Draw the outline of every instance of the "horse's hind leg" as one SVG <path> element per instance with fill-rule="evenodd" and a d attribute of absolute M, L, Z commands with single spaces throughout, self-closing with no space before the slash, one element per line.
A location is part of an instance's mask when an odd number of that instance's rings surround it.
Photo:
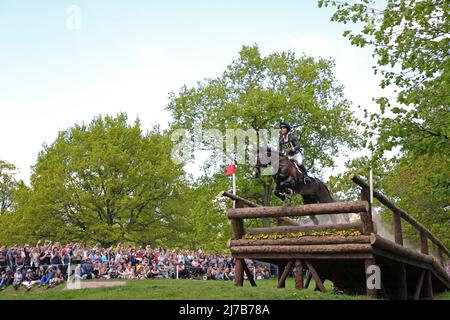
<path fill-rule="evenodd" d="M 319 225 L 319 221 L 317 217 L 315 216 L 309 216 L 312 221 L 313 221 L 314 225 Z"/>
<path fill-rule="evenodd" d="M 331 214 L 330 217 L 331 220 L 334 225 L 338 224 L 339 223 L 339 219 L 338 219 L 339 217 L 335 215 Z"/>
<path fill-rule="evenodd" d="M 316 198 L 314 196 L 302 195 L 304 205 L 305 204 L 313 204 L 318 202 Z M 309 217 L 315 225 L 319 225 L 319 221 L 317 217 L 314 215 L 309 216 Z"/>

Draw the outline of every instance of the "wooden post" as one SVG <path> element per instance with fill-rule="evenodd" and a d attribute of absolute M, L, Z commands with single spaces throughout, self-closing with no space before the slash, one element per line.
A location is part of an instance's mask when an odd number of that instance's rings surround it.
<path fill-rule="evenodd" d="M 425 272 L 427 271 L 423 270 L 420 275 L 419 279 L 417 283 L 413 298 L 414 300 L 418 300 L 420 299 L 420 295 L 422 287 L 425 274 Z"/>
<path fill-rule="evenodd" d="M 277 285 L 279 289 L 280 282 L 282 275 L 282 274 L 284 270 L 285 264 L 284 264 L 280 262 L 280 263 L 277 264 L 277 270 L 278 280 Z"/>
<path fill-rule="evenodd" d="M 244 282 L 244 271 L 245 259 L 235 259 L 235 286 L 242 287 Z M 244 233 L 244 226 L 243 219 L 230 219 L 232 230 L 233 235 L 233 239 L 237 240 L 241 239 Z M 241 200 L 235 200 L 235 208 L 243 208 L 245 203 Z"/>
<path fill-rule="evenodd" d="M 395 212 L 394 210 L 393 215 L 394 225 L 395 239 L 395 243 L 402 245 L 403 245 L 402 227 L 401 224 L 401 216 L 399 212 Z"/>
<path fill-rule="evenodd" d="M 432 278 L 432 274 L 430 270 L 427 270 L 425 274 L 424 284 L 425 286 L 425 297 L 428 299 L 432 300 L 433 298 L 433 293 Z"/>
<path fill-rule="evenodd" d="M 309 260 L 305 260 L 305 263 L 310 272 L 316 283 L 317 288 L 323 293 L 326 293 L 327 291 L 322 281 L 317 272 Z"/>
<path fill-rule="evenodd" d="M 288 276 L 293 265 L 293 261 L 289 261 L 286 265 L 283 272 L 280 277 L 278 283 L 278 288 L 285 288 L 285 283 L 286 279 Z"/>
<path fill-rule="evenodd" d="M 372 289 L 367 286 L 368 285 L 368 281 L 369 275 L 367 274 L 367 270 L 369 267 L 370 266 L 375 264 L 373 259 L 365 259 L 364 262 L 364 267 L 366 283 L 366 292 L 367 296 L 374 298 L 377 298 L 377 289 Z"/>
<path fill-rule="evenodd" d="M 237 219 L 230 219 L 230 222 L 232 230 L 233 240 L 237 240 L 241 239 L 244 234 L 244 226 L 243 219 L 239 218 L 235 218 Z M 245 203 L 241 200 L 236 200 L 235 203 L 235 207 L 238 208 L 243 208 Z"/>
<path fill-rule="evenodd" d="M 243 265 L 244 271 L 247 275 L 247 277 L 252 287 L 256 287 L 257 286 L 255 280 L 254 280 L 252 272 L 250 271 L 244 259 L 244 261 Z"/>
<path fill-rule="evenodd" d="M 374 189 L 374 196 L 379 202 L 387 207 L 393 211 L 398 212 L 402 218 L 416 228 L 416 229 L 421 230 L 426 233 L 428 238 L 435 244 L 441 248 L 446 255 L 450 256 L 450 252 L 441 241 L 434 236 L 429 230 L 413 217 L 405 211 L 398 207 L 392 202 L 379 192 Z M 362 188 L 369 189 L 370 186 L 361 178 L 357 174 L 352 174 L 348 177 Z"/>
<path fill-rule="evenodd" d="M 235 280 L 234 282 L 236 287 L 241 287 L 243 286 L 244 278 L 244 266 L 243 266 L 245 263 L 244 259 L 235 259 Z"/>
<path fill-rule="evenodd" d="M 295 263 L 295 288 L 300 290 L 303 289 L 303 279 L 304 281 L 303 271 L 304 269 L 301 260 L 296 260 Z"/>
<path fill-rule="evenodd" d="M 369 207 L 369 212 L 365 211 L 364 212 L 360 212 L 360 217 L 363 227 L 363 234 L 367 235 L 373 232 L 372 219 L 370 213 L 370 204 Z M 361 200 L 368 201 L 369 201 L 370 198 L 369 193 L 369 189 L 365 188 L 362 188 L 361 193 Z"/>
<path fill-rule="evenodd" d="M 244 230 L 243 219 L 231 219 L 230 221 L 232 232 L 232 238 L 233 240 L 237 240 L 241 239 L 244 234 Z"/>
<path fill-rule="evenodd" d="M 263 205 L 266 206 L 270 206 L 272 190 L 271 184 L 264 184 L 264 198 Z M 263 227 L 270 227 L 270 219 L 268 218 L 264 218 L 263 221 Z"/>
<path fill-rule="evenodd" d="M 305 285 L 304 287 L 307 288 L 309 287 L 310 282 L 312 278 L 311 272 L 307 269 L 307 275 Z"/>
<path fill-rule="evenodd" d="M 407 285 L 406 268 L 405 264 L 402 263 L 399 268 L 398 281 L 398 286 L 397 284 L 398 290 L 398 299 L 401 300 L 407 300 L 408 296 L 407 295 Z"/>
<path fill-rule="evenodd" d="M 424 231 L 420 231 L 420 237 L 421 249 L 421 253 L 429 255 L 428 242 L 428 238 L 425 232 Z"/>
<path fill-rule="evenodd" d="M 438 258 L 439 264 L 443 267 L 445 267 L 444 259 L 443 254 L 443 252 L 441 248 L 438 248 Z"/>

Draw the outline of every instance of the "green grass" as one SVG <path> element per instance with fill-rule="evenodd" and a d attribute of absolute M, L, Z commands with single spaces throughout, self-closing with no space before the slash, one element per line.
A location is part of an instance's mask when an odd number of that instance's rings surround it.
<path fill-rule="evenodd" d="M 282 289 L 277 288 L 277 279 L 261 280 L 257 281 L 258 287 L 254 288 L 246 281 L 243 288 L 235 288 L 232 281 L 217 281 L 157 279 L 157 280 L 143 280 L 127 281 L 127 285 L 107 288 L 103 288 L 72 290 L 65 290 L 64 284 L 52 289 L 39 288 L 35 287 L 28 293 L 24 287 L 14 290 L 11 286 L 0 292 L 0 299 L 41 300 L 80 299 L 85 300 L 137 299 L 164 300 L 245 300 L 293 300 L 304 299 L 308 300 L 353 299 L 358 300 L 367 298 L 363 296 L 333 295 L 332 290 L 331 282 L 325 282 L 328 292 L 324 294 L 313 290 L 314 286 L 313 280 L 308 289 L 299 291 L 294 289 L 294 279 L 287 279 L 286 288 Z"/>
<path fill-rule="evenodd" d="M 367 296 L 352 296 L 332 293 L 332 283 L 325 281 L 328 292 L 324 294 L 313 290 L 315 286 L 312 281 L 309 288 L 301 291 L 294 289 L 294 281 L 291 277 L 286 283 L 286 288 L 278 290 L 276 279 L 264 280 L 257 281 L 258 287 L 252 288 L 246 280 L 243 288 L 236 288 L 231 281 L 176 280 L 146 280 L 128 281 L 126 286 L 103 288 L 72 290 L 65 290 L 64 284 L 52 289 L 34 288 L 28 293 L 23 286 L 17 290 L 10 287 L 0 293 L 0 299 L 11 300 L 107 300 L 123 300 L 127 299 L 136 300 L 232 300 L 367 300 Z M 450 300 L 450 292 L 437 295 L 434 298 Z"/>
<path fill-rule="evenodd" d="M 436 294 L 434 298 L 436 300 L 450 300 L 450 291 L 446 291 L 448 292 L 439 293 L 441 294 Z"/>

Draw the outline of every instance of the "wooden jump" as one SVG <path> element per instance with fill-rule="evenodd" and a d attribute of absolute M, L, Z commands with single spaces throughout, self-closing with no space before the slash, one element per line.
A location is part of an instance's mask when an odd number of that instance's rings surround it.
<path fill-rule="evenodd" d="M 429 299 L 433 297 L 433 291 L 450 290 L 450 277 L 443 267 L 444 255 L 450 256 L 449 251 L 433 234 L 415 219 L 392 203 L 378 191 L 374 191 L 374 197 L 393 211 L 394 219 L 395 243 L 376 234 L 377 228 L 371 217 L 368 191 L 369 187 L 365 181 L 356 175 L 348 177 L 361 187 L 361 199 L 357 201 L 340 202 L 294 206 L 263 207 L 253 202 L 225 191 L 219 195 L 235 200 L 235 208 L 229 209 L 227 213 L 232 229 L 232 237 L 227 244 L 235 260 L 235 286 L 244 285 L 244 272 L 252 285 L 257 286 L 245 263 L 245 259 L 253 259 L 277 265 L 279 269 L 278 288 L 284 288 L 286 280 L 291 271 L 295 271 L 295 288 L 300 289 L 307 288 L 311 279 L 315 280 L 317 290 L 327 292 L 323 282 L 327 279 L 334 283 L 334 287 L 347 293 L 364 293 L 372 297 L 380 296 L 393 299 Z M 357 213 L 361 219 L 346 224 L 315 226 L 303 226 L 293 217 L 330 214 L 348 214 Z M 418 230 L 421 241 L 421 252 L 416 252 L 403 246 L 403 236 L 401 226 L 402 219 L 410 223 Z M 245 228 L 244 223 L 245 219 L 266 218 L 276 218 L 285 225 L 257 228 Z M 374 289 L 367 286 L 369 274 L 365 271 L 374 264 L 381 268 L 381 288 Z M 351 231 L 358 231 L 360 235 L 345 236 L 333 235 L 310 235 L 315 232 Z M 429 254 L 428 239 L 437 246 L 439 256 L 437 260 Z M 304 271 L 309 271 L 308 276 L 304 279 Z M 301 237 L 292 237 L 298 233 L 302 233 Z"/>

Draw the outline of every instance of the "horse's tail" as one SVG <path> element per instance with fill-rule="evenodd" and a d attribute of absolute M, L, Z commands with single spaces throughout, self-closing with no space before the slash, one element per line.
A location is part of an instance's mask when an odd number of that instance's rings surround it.
<path fill-rule="evenodd" d="M 329 197 L 330 201 L 330 202 L 334 202 L 336 201 L 333 197 L 330 190 L 329 189 L 324 182 L 318 179 L 317 179 L 324 188 L 326 191 Z"/>
<path fill-rule="evenodd" d="M 331 192 L 328 187 L 324 184 L 324 186 L 328 193 L 330 198 L 332 201 L 333 202 L 335 202 L 335 200 L 332 195 Z"/>

